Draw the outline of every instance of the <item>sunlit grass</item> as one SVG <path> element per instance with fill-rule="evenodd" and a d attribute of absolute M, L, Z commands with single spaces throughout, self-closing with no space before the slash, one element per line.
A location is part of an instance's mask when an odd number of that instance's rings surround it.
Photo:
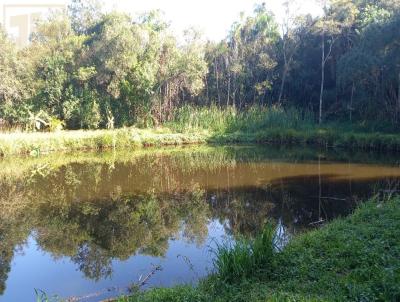
<path fill-rule="evenodd" d="M 173 133 L 168 129 L 163 128 L 153 129 L 148 129 L 126 128 L 127 129 L 107 130 L 99 130 L 85 131 L 81 130 L 73 131 L 63 131 L 52 133 L 14 133 L 0 134 L 0 156 L 6 156 L 16 154 L 23 154 L 38 155 L 55 151 L 95 150 L 131 148 L 137 148 L 145 146 L 170 145 L 178 145 L 202 143 L 206 141 L 206 134 L 202 133 Z"/>

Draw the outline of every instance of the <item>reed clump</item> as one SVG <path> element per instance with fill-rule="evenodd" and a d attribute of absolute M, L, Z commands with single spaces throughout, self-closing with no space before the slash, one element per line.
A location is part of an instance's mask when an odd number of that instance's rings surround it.
<path fill-rule="evenodd" d="M 259 235 L 252 239 L 241 238 L 234 242 L 227 242 L 220 244 L 218 244 L 214 251 L 215 257 L 213 262 L 216 273 L 216 276 L 220 281 L 230 283 L 236 283 L 253 276 L 258 273 L 269 274 L 272 270 L 273 260 L 276 250 L 274 243 L 274 231 L 275 229 L 272 223 L 268 223 Z"/>

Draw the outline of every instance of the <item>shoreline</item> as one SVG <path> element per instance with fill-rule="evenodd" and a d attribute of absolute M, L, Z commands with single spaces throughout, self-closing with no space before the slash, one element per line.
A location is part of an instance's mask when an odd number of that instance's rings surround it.
<path fill-rule="evenodd" d="M 252 276 L 228 282 L 221 278 L 221 273 L 217 271 L 213 274 L 200 281 L 198 286 L 181 285 L 170 288 L 155 288 L 107 301 L 120 302 L 127 302 L 168 301 L 172 302 L 191 301 L 304 301 L 356 301 L 368 297 L 372 301 L 396 301 L 400 296 L 400 289 L 398 285 L 398 279 L 400 275 L 400 243 L 398 239 L 400 235 L 400 196 L 382 201 L 372 200 L 360 205 L 353 214 L 345 218 L 339 218 L 318 229 L 296 236 L 282 252 L 274 253 L 266 267 L 257 267 Z M 235 254 L 231 248 L 230 253 Z M 385 252 L 385 257 L 380 256 Z"/>
<path fill-rule="evenodd" d="M 340 148 L 352 150 L 400 153 L 400 135 L 379 133 L 335 132 L 331 130 L 315 129 L 310 130 L 276 129 L 272 128 L 253 132 L 215 133 L 205 130 L 192 131 L 184 133 L 175 132 L 167 128 L 142 129 L 134 128 L 125 128 L 112 130 L 74 130 L 44 133 L 0 133 L 0 157 L 6 157 L 16 155 L 37 155 L 55 152 L 90 151 L 113 149 L 133 149 L 158 146 L 175 146 L 205 144 L 258 144 L 281 145 L 294 145 L 329 148 Z"/>

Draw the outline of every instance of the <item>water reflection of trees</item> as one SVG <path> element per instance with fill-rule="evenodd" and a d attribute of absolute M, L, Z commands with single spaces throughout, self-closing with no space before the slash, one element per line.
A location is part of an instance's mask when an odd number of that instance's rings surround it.
<path fill-rule="evenodd" d="M 132 187 L 132 193 L 128 190 L 131 178 L 135 178 L 134 185 L 142 185 L 137 176 L 129 173 L 135 169 L 118 164 L 110 170 L 106 164 L 65 165 L 57 169 L 50 169 L 43 173 L 29 173 L 27 177 L 11 182 L 0 182 L 0 222 L 1 253 L 0 258 L 0 284 L 2 293 L 10 268 L 10 264 L 17 248 L 24 244 L 31 233 L 40 248 L 50 253 L 54 258 L 69 257 L 84 274 L 88 278 L 96 280 L 109 276 L 112 272 L 111 259 L 124 260 L 136 254 L 141 254 L 161 257 L 166 254 L 169 239 L 180 236 L 185 240 L 201 245 L 207 236 L 209 220 L 215 217 L 208 199 L 209 194 L 203 190 L 199 184 L 192 183 L 189 190 L 181 190 L 181 180 L 175 166 L 161 158 L 155 158 L 145 165 L 147 170 L 142 172 L 155 189 L 157 184 L 163 185 L 163 190 L 143 192 Z M 154 173 L 150 180 L 145 173 Z M 240 203 L 242 199 L 238 198 L 238 209 L 241 209 Z M 113 189 L 105 191 L 104 186 Z M 234 228 L 236 223 L 229 224 Z M 120 175 L 126 179 L 119 179 Z M 152 172 L 147 171 L 151 167 Z"/>
<path fill-rule="evenodd" d="M 219 220 L 225 227 L 226 232 L 234 236 L 250 236 L 258 232 L 268 218 L 273 217 L 291 232 L 301 229 L 316 219 L 321 208 L 320 189 L 328 196 L 352 196 L 366 190 L 367 183 L 330 182 L 329 175 L 322 175 L 280 179 L 253 187 L 217 187 L 204 189 L 210 177 L 232 173 L 231 177 L 238 179 L 243 176 L 234 174 L 237 163 L 235 151 L 210 153 L 180 153 L 176 156 L 147 155 L 127 161 L 116 161 L 115 157 L 102 160 L 56 165 L 36 165 L 11 181 L 6 178 L 0 179 L 0 293 L 4 291 L 5 283 L 15 251 L 24 244 L 31 233 L 41 248 L 56 257 L 69 257 L 87 278 L 97 280 L 109 276 L 112 272 L 112 259 L 124 260 L 136 254 L 141 254 L 161 257 L 165 255 L 171 238 L 181 235 L 183 239 L 201 245 L 207 236 L 209 222 L 213 219 Z M 345 213 L 352 205 L 347 203 L 330 203 L 325 200 L 322 206 L 331 217 Z M 252 160 L 252 155 L 247 152 L 241 161 Z M 256 153 L 256 158 L 263 159 L 260 153 Z M 255 164 L 254 173 L 258 172 Z"/>
<path fill-rule="evenodd" d="M 106 268 L 111 265 L 110 259 L 114 258 L 124 260 L 137 253 L 155 256 L 164 256 L 167 250 L 169 238 L 179 232 L 183 223 L 184 233 L 189 235 L 185 238 L 201 243 L 207 235 L 208 208 L 204 204 L 204 198 L 201 192 L 195 191 L 181 194 L 178 199 L 171 196 L 157 196 L 151 193 L 138 196 L 121 196 L 111 199 L 86 202 L 71 202 L 67 205 L 63 203 L 56 202 L 42 203 L 39 208 L 35 209 L 39 219 L 32 226 L 36 231 L 36 239 L 41 248 L 51 252 L 55 256 L 70 256 L 78 265 L 88 278 L 97 279 L 110 275 L 111 270 Z"/>
<path fill-rule="evenodd" d="M 207 236 L 207 224 L 210 216 L 208 207 L 205 203 L 204 191 L 194 188 L 192 192 L 184 192 L 178 195 L 172 194 L 155 195 L 151 192 L 140 195 L 118 195 L 114 192 L 112 198 L 87 201 L 73 199 L 76 195 L 72 186 L 64 187 L 60 185 L 40 188 L 35 189 L 20 187 L 24 193 L 17 202 L 24 204 L 26 199 L 35 200 L 13 213 L 15 220 L 10 214 L 0 213 L 1 216 L 11 217 L 8 221 L 1 219 L 0 232 L 1 243 L 0 270 L 1 291 L 3 291 L 15 249 L 24 243 L 32 231 L 37 243 L 42 249 L 51 253 L 55 258 L 68 256 L 84 274 L 88 278 L 96 280 L 107 277 L 112 273 L 111 260 L 115 259 L 124 260 L 137 253 L 154 256 L 164 256 L 168 248 L 168 240 L 179 233 L 183 228 L 184 239 L 201 244 Z M 3 192 L 8 188 L 1 187 Z"/>

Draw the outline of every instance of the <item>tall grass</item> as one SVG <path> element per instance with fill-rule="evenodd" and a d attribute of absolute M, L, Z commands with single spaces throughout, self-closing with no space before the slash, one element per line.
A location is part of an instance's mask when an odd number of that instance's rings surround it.
<path fill-rule="evenodd" d="M 243 110 L 239 110 L 233 107 L 221 108 L 214 105 L 207 107 L 198 107 L 186 105 L 180 108 L 175 112 L 174 119 L 166 124 L 171 130 L 183 133 L 191 133 L 203 130 L 210 134 L 208 141 L 220 143 L 269 143 L 286 145 L 290 144 L 311 145 L 326 147 L 342 147 L 350 149 L 356 149 L 399 152 L 400 148 L 400 136 L 396 134 L 391 134 L 376 132 L 361 132 L 359 127 L 349 125 L 328 123 L 321 126 L 316 123 L 312 112 L 298 110 L 294 108 L 284 108 L 277 106 L 268 107 L 264 106 L 253 106 Z"/>
<path fill-rule="evenodd" d="M 215 252 L 216 257 L 213 262 L 217 278 L 221 281 L 231 283 L 239 282 L 247 278 L 253 277 L 257 274 L 262 272 L 264 275 L 268 275 L 272 271 L 273 265 L 273 258 L 276 250 L 275 248 L 274 241 L 275 228 L 273 224 L 267 223 L 260 234 L 253 239 L 241 239 L 236 241 L 235 243 L 227 242 L 217 245 Z"/>
<path fill-rule="evenodd" d="M 166 126 L 176 131 L 181 132 L 186 132 L 192 130 L 205 129 L 209 130 L 213 132 L 217 132 L 221 133 L 226 131 L 228 125 L 234 122 L 237 118 L 238 113 L 237 110 L 232 107 L 229 107 L 225 109 L 222 109 L 214 105 L 207 107 L 199 107 L 187 105 L 177 109 L 174 114 L 172 121 L 166 123 Z"/>
<path fill-rule="evenodd" d="M 239 131 L 248 132 L 257 131 L 261 129 L 271 128 L 288 129 L 292 128 L 297 129 L 315 126 L 313 115 L 311 112 L 302 112 L 293 108 L 286 109 L 276 106 L 271 107 L 259 106 L 253 106 L 243 110 L 239 110 L 234 107 L 229 107 L 222 109 L 214 105 L 207 107 L 197 107 L 187 105 L 176 110 L 173 120 L 166 125 L 176 131 L 183 132 L 195 129 L 205 129 L 213 132 L 222 133 L 229 133 Z"/>
<path fill-rule="evenodd" d="M 0 157 L 15 154 L 38 154 L 56 151 L 93 150 L 115 148 L 134 148 L 144 146 L 183 145 L 211 142 L 216 143 L 265 143 L 285 145 L 293 144 L 300 145 L 314 145 L 324 147 L 342 147 L 351 149 L 374 150 L 400 152 L 400 134 L 365 133 L 356 131 L 352 128 L 345 129 L 334 124 L 326 124 L 322 126 L 316 124 L 312 113 L 300 111 L 294 108 L 255 106 L 240 111 L 234 107 L 221 108 L 214 105 L 207 107 L 199 107 L 186 105 L 176 110 L 172 120 L 164 124 L 163 127 L 147 129 L 129 128 L 112 130 L 80 131 L 63 131 L 55 133 L 0 133 Z"/>
<path fill-rule="evenodd" d="M 63 131 L 51 133 L 0 133 L 0 157 L 18 154 L 26 154 L 37 155 L 57 151 L 99 150 L 110 149 L 123 149 L 136 148 L 146 146 L 173 145 L 180 145 L 200 143 L 204 143 L 207 137 L 201 133 L 173 133 L 167 128 L 148 129 L 126 128 L 127 129 L 85 131 L 81 130 L 73 131 Z"/>

